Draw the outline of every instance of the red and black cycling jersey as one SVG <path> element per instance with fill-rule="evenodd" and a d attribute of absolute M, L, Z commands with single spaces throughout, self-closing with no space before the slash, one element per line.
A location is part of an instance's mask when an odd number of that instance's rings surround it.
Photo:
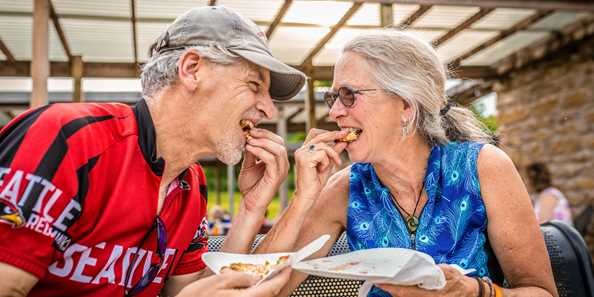
<path fill-rule="evenodd" d="M 159 188 L 165 161 L 156 155 L 156 134 L 147 104 L 142 100 L 133 107 L 121 104 L 103 104 L 81 103 L 54 104 L 28 111 L 16 118 L 0 131 L 0 261 L 29 272 L 39 279 L 29 296 L 122 296 L 125 286 L 133 286 L 153 263 L 158 263 L 156 232 L 152 228 L 157 212 Z M 141 295 L 156 297 L 168 276 L 197 272 L 205 267 L 200 256 L 207 251 L 206 190 L 205 175 L 198 164 L 190 167 L 171 183 L 159 216 L 166 226 L 167 246 L 158 275 L 151 284 Z"/>

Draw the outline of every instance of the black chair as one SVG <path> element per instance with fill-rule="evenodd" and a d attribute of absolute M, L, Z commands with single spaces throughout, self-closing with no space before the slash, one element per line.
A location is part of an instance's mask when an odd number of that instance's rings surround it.
<path fill-rule="evenodd" d="M 553 271 L 556 284 L 560 297 L 594 297 L 594 274 L 592 268 L 592 260 L 585 242 L 576 229 L 560 221 L 551 221 L 541 225 L 541 229 L 546 243 Z"/>
<path fill-rule="evenodd" d="M 541 228 L 547 247 L 552 266 L 556 284 L 560 297 L 594 297 L 594 279 L 592 269 L 592 261 L 585 243 L 583 239 L 575 229 L 561 222 L 553 221 L 542 225 Z M 362 282 L 358 281 L 310 276 L 290 295 L 296 297 L 314 296 L 327 297 L 356 297 Z M 329 256 L 350 252 L 344 232 L 331 249 Z M 497 283 L 503 283 L 502 273 L 496 262 L 494 254 L 490 254 L 489 270 L 493 272 Z M 223 236 L 209 237 L 209 250 L 214 251 L 219 250 L 224 240 Z M 254 246 L 263 238 L 260 234 L 255 241 Z"/>

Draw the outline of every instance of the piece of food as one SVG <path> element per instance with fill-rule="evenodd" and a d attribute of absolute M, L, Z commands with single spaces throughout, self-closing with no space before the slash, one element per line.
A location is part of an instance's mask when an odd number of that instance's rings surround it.
<path fill-rule="evenodd" d="M 347 135 L 337 140 L 340 142 L 347 142 L 349 143 L 355 141 L 359 136 L 362 132 L 362 130 L 357 128 L 348 128 L 346 129 L 350 132 Z"/>
<path fill-rule="evenodd" d="M 248 120 L 244 119 L 240 120 L 239 124 L 243 131 L 246 138 L 249 139 L 252 137 L 249 134 L 249 132 L 254 126 L 252 122 Z"/>
<path fill-rule="evenodd" d="M 278 258 L 275 264 L 273 264 L 266 260 L 264 264 L 241 263 L 241 262 L 236 263 L 232 263 L 228 266 L 224 266 L 221 270 L 228 268 L 234 271 L 250 273 L 257 275 L 260 277 L 265 277 L 270 271 L 272 269 L 287 262 L 289 258 L 288 254 L 287 256 L 282 256 Z"/>

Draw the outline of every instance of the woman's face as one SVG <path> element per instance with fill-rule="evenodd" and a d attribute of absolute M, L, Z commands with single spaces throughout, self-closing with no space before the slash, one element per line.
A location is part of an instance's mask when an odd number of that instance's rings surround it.
<path fill-rule="evenodd" d="M 378 90 L 364 92 L 355 95 L 354 105 L 346 108 L 338 98 L 330 110 L 330 117 L 335 120 L 341 129 L 356 128 L 363 130 L 357 140 L 347 145 L 346 149 L 352 162 L 374 162 L 381 161 L 390 148 L 401 145 L 401 121 L 403 114 L 404 101 L 397 96 L 386 91 Z M 355 53 L 347 52 L 342 54 L 335 66 L 334 74 L 333 91 L 337 91 L 340 87 L 346 87 L 353 90 L 372 89 L 382 89 L 373 79 L 370 67 L 363 57 Z"/>

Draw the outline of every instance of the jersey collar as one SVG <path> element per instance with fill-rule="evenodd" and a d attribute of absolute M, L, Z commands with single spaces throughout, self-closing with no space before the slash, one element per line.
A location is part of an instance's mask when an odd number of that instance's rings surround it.
<path fill-rule="evenodd" d="M 133 108 L 137 122 L 138 134 L 138 142 L 144 158 L 149 165 L 151 169 L 157 176 L 161 176 L 164 170 L 165 162 L 163 158 L 158 158 L 156 150 L 156 134 L 154 125 L 148 107 L 145 100 L 141 99 Z"/>

